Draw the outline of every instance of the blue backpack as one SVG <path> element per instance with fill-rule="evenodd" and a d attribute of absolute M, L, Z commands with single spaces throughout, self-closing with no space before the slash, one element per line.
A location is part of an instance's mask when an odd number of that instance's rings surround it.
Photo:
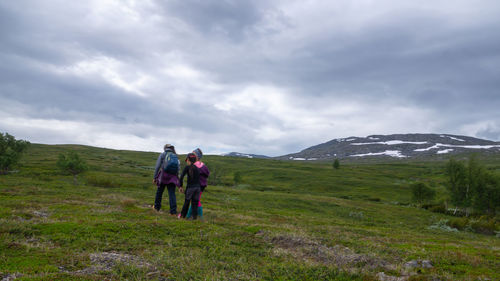
<path fill-rule="evenodd" d="M 180 160 L 179 162 L 178 156 L 171 151 L 167 151 L 165 155 L 165 157 L 163 161 L 163 167 L 162 167 L 165 172 L 169 174 L 177 174 L 179 170 L 180 164 Z"/>

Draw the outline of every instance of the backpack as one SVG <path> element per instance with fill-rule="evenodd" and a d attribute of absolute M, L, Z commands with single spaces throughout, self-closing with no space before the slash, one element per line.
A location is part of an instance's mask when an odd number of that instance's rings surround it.
<path fill-rule="evenodd" d="M 180 163 L 180 162 L 177 155 L 170 151 L 167 151 L 164 158 L 162 166 L 163 170 L 164 171 L 169 174 L 177 174 L 179 169 Z"/>

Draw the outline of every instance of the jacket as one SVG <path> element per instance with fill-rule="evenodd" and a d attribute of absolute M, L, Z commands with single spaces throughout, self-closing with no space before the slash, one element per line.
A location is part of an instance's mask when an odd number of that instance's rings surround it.
<path fill-rule="evenodd" d="M 194 163 L 197 168 L 199 169 L 200 175 L 200 186 L 202 187 L 206 187 L 207 185 L 207 180 L 210 174 L 210 172 L 208 168 L 203 162 L 199 161 L 198 161 Z"/>
<path fill-rule="evenodd" d="M 172 152 L 172 150 L 168 148 L 164 150 L 164 152 L 160 154 L 157 160 L 155 167 L 154 178 L 158 185 L 164 184 L 165 185 L 173 183 L 177 186 L 180 186 L 178 175 L 179 171 L 178 170 L 176 174 L 171 174 L 167 173 L 161 169 L 165 156 L 167 152 Z"/>

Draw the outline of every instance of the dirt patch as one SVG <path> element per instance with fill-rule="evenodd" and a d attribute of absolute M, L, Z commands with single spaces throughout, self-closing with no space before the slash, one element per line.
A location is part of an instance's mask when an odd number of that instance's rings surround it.
<path fill-rule="evenodd" d="M 411 277 L 419 274 L 419 271 L 407 270 L 410 268 L 426 268 L 428 269 L 433 267 L 431 261 L 427 260 L 418 260 L 396 265 L 373 255 L 357 253 L 347 247 L 341 245 L 337 245 L 330 247 L 324 245 L 317 241 L 312 240 L 304 236 L 285 234 L 287 235 L 277 235 L 264 231 L 260 231 L 255 234 L 274 246 L 273 252 L 277 255 L 291 255 L 297 260 L 336 267 L 350 273 L 360 273 L 375 274 L 376 279 L 382 281 L 407 281 Z M 431 276 L 424 276 L 430 280 L 436 280 Z M 389 274 L 384 273 L 389 271 Z M 394 274 L 399 276 L 392 276 Z"/>
<path fill-rule="evenodd" d="M 379 281 L 407 281 L 408 279 L 408 277 L 406 276 L 399 277 L 387 275 L 383 272 L 379 272 L 376 276 Z"/>
<path fill-rule="evenodd" d="M 27 248 L 29 249 L 32 248 L 51 249 L 55 248 L 55 245 L 50 241 L 41 240 L 33 236 L 32 236 L 21 242 L 19 243 L 21 244 Z"/>
<path fill-rule="evenodd" d="M 90 259 L 92 266 L 76 271 L 70 272 L 66 270 L 62 267 L 59 267 L 60 271 L 72 274 L 79 275 L 90 275 L 95 274 L 101 272 L 108 272 L 113 270 L 116 266 L 121 265 L 131 266 L 143 269 L 149 271 L 148 275 L 153 275 L 159 273 L 156 268 L 152 264 L 147 262 L 143 259 L 137 256 L 119 253 L 111 252 L 102 252 L 100 253 L 96 253 L 90 254 Z"/>
<path fill-rule="evenodd" d="M 257 234 L 263 236 L 265 240 L 275 246 L 275 253 L 279 254 L 283 252 L 290 254 L 297 258 L 327 265 L 331 265 L 351 271 L 357 271 L 354 269 L 369 270 L 380 269 L 393 270 L 397 267 L 379 258 L 373 256 L 355 253 L 353 250 L 341 245 L 336 245 L 332 247 L 328 247 L 317 242 L 304 237 L 283 235 L 270 237 L 264 233 L 259 233 Z"/>
<path fill-rule="evenodd" d="M 36 210 L 34 211 L 33 212 L 34 216 L 41 218 L 48 218 L 49 216 L 49 214 L 45 211 L 39 210 L 41 211 Z"/>
<path fill-rule="evenodd" d="M 9 281 L 14 280 L 23 276 L 21 273 L 5 274 L 1 272 L 0 271 L 0 275 L 1 281 Z"/>

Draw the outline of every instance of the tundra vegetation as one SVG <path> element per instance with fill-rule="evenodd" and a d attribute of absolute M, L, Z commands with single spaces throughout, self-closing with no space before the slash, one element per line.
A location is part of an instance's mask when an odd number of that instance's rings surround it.
<path fill-rule="evenodd" d="M 158 213 L 150 209 L 156 189 L 151 183 L 157 153 L 113 150 L 73 145 L 46 145 L 32 144 L 19 162 L 19 172 L 0 175 L 0 278 L 19 278 L 23 280 L 346 280 L 500 280 L 500 240 L 498 236 L 498 207 L 477 208 L 476 189 L 471 192 L 471 186 L 481 186 L 469 179 L 469 195 L 453 195 L 452 189 L 463 190 L 463 185 L 450 186 L 449 162 L 400 160 L 379 162 L 343 161 L 342 169 L 332 174 L 332 162 L 282 161 L 267 159 L 250 159 L 205 155 L 203 160 L 217 172 L 216 185 L 209 185 L 203 194 L 204 219 L 200 221 L 179 220 L 163 212 Z M 71 150 L 87 163 L 88 170 L 79 177 L 79 185 L 74 186 L 72 174 L 62 174 L 57 166 L 59 154 L 67 155 Z M 491 154 L 475 157 L 474 163 L 452 168 L 476 176 L 479 163 L 483 171 L 496 178 L 500 169 L 500 157 Z M 412 204 L 412 184 L 420 182 L 435 192 L 435 197 L 418 208 Z M 465 181 L 459 173 L 453 173 L 454 184 Z M 234 176 L 238 173 L 242 176 L 236 185 Z M 467 215 L 465 208 L 474 207 Z"/>

